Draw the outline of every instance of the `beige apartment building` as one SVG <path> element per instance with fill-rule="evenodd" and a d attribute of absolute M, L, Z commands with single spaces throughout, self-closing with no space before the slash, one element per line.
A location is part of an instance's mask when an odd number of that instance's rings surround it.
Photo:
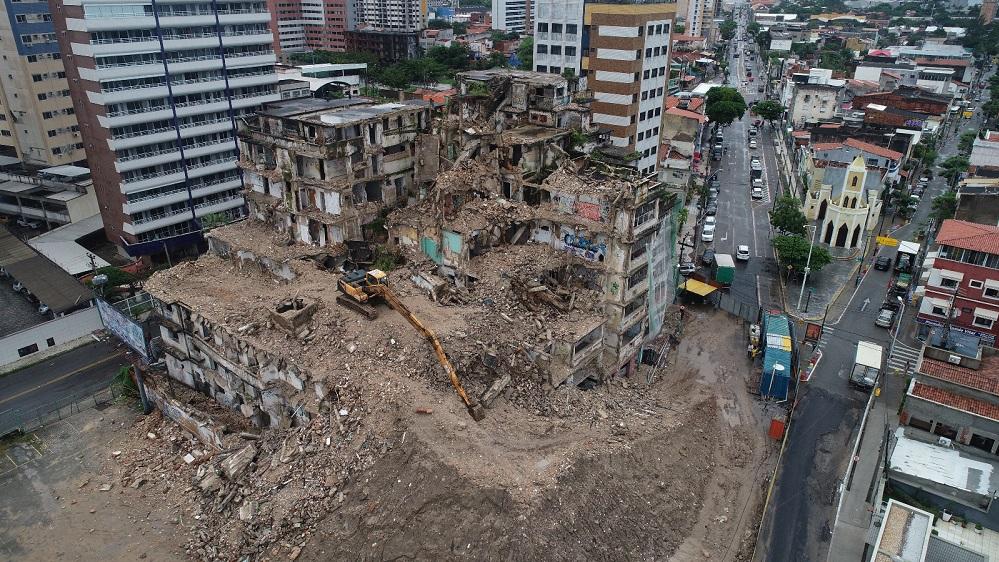
<path fill-rule="evenodd" d="M 45 167 L 72 164 L 86 165 L 86 157 L 70 92 L 47 2 L 21 2 L 0 4 L 0 102 L 0 156 L 17 159 L 30 167 Z"/>

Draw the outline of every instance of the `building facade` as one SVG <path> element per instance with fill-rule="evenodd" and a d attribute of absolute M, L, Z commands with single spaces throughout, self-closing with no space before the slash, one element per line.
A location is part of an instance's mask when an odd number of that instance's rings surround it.
<path fill-rule="evenodd" d="M 30 167 L 41 167 L 71 164 L 85 164 L 86 158 L 67 79 L 48 4 L 44 2 L 4 2 L 0 7 L 0 54 L 2 62 L 0 76 L 0 155 L 14 157 Z"/>
<path fill-rule="evenodd" d="M 531 31 L 535 5 L 537 0 L 495 0 L 492 4 L 492 13 L 493 29 L 519 33 Z M 575 3 L 581 4 L 581 0 Z"/>
<path fill-rule="evenodd" d="M 807 194 L 805 204 L 805 213 L 807 218 L 818 221 L 818 241 L 831 246 L 850 248 L 858 248 L 864 244 L 864 238 L 877 224 L 882 204 L 879 198 L 881 183 L 880 176 L 876 173 L 869 173 L 863 157 L 857 156 L 848 167 L 826 167 L 820 179 L 814 181 Z"/>
<path fill-rule="evenodd" d="M 556 2 L 541 1 L 538 5 L 535 29 L 534 62 L 536 72 L 559 74 L 566 73 L 580 78 L 579 86 L 593 93 L 592 123 L 609 129 L 611 142 L 629 155 L 635 169 L 644 175 L 658 172 L 658 151 L 662 135 L 661 121 L 668 90 L 672 30 L 676 14 L 676 4 L 670 3 L 620 4 Z"/>
<path fill-rule="evenodd" d="M 997 11 L 997 5 L 999 5 L 999 0 L 983 0 L 980 11 L 979 20 L 985 25 L 989 25 L 994 21 Z"/>
<path fill-rule="evenodd" d="M 920 283 L 923 296 L 917 316 L 920 336 L 925 336 L 933 326 L 948 326 L 952 329 L 979 336 L 985 345 L 994 346 L 999 330 L 999 227 L 950 219 L 943 222 L 936 239 L 937 248 L 927 254 Z"/>
<path fill-rule="evenodd" d="M 350 240 L 365 239 L 363 229 L 384 215 L 387 210 L 404 204 L 418 192 L 415 178 L 426 175 L 417 166 L 418 161 L 434 162 L 437 144 L 432 142 L 432 157 L 422 158 L 420 151 L 431 131 L 430 103 L 420 101 L 378 104 L 359 99 L 334 100 L 302 99 L 269 105 L 255 116 L 247 119 L 240 133 L 241 150 L 247 198 L 252 216 L 290 234 L 295 240 L 319 246 L 330 246 Z"/>
<path fill-rule="evenodd" d="M 77 115 L 83 116 L 80 125 L 108 239 L 130 256 L 151 256 L 201 247 L 203 224 L 225 222 L 245 215 L 235 133 L 238 120 L 255 112 L 263 103 L 279 99 L 269 15 L 263 2 L 170 4 L 102 2 L 89 0 L 69 0 L 53 3 L 53 14 Z"/>
<path fill-rule="evenodd" d="M 687 9 L 685 14 L 685 34 L 704 37 L 710 46 L 716 38 L 714 18 L 721 13 L 721 4 L 720 0 L 689 0 L 687 3 Z"/>

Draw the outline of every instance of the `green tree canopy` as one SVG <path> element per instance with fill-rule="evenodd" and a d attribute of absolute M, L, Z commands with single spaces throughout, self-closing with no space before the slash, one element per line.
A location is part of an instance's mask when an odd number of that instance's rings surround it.
<path fill-rule="evenodd" d="M 738 25 L 735 20 L 731 19 L 727 19 L 719 25 L 719 31 L 722 38 L 726 41 L 732 39 L 735 35 L 738 28 Z"/>
<path fill-rule="evenodd" d="M 807 234 L 807 220 L 801 209 L 797 199 L 793 196 L 789 195 L 785 195 L 776 200 L 774 208 L 770 213 L 771 223 L 776 230 L 784 234 L 803 236 Z"/>
<path fill-rule="evenodd" d="M 785 270 L 789 265 L 795 272 L 803 272 L 807 262 L 812 272 L 818 271 L 832 261 L 832 255 L 823 247 L 817 244 L 812 247 L 810 264 L 808 258 L 810 242 L 805 236 L 793 235 L 780 235 L 773 238 L 772 244 L 777 252 L 780 264 Z"/>
<path fill-rule="evenodd" d="M 978 131 L 967 131 L 962 133 L 960 137 L 958 147 L 961 152 L 966 153 L 970 153 L 974 142 L 978 135 Z"/>
<path fill-rule="evenodd" d="M 522 40 L 520 45 L 517 50 L 517 56 L 520 61 L 520 68 L 524 70 L 533 70 L 534 67 L 533 62 L 533 37 L 527 36 Z"/>
<path fill-rule="evenodd" d="M 954 217 L 957 209 L 957 200 L 956 193 L 952 190 L 950 190 L 934 198 L 932 204 L 931 217 L 935 219 L 938 223 Z"/>
<path fill-rule="evenodd" d="M 736 88 L 719 86 L 710 89 L 707 93 L 705 111 L 710 120 L 718 126 L 727 126 L 737 119 L 741 119 L 747 108 L 745 100 Z"/>
<path fill-rule="evenodd" d="M 775 100 L 766 100 L 756 103 L 753 107 L 753 112 L 760 116 L 763 119 L 770 122 L 781 118 L 785 110 L 785 107 Z"/>
<path fill-rule="evenodd" d="M 954 182 L 957 177 L 968 169 L 969 163 L 969 159 L 964 156 L 953 156 L 944 161 L 941 166 L 944 170 L 941 174 L 951 182 Z"/>

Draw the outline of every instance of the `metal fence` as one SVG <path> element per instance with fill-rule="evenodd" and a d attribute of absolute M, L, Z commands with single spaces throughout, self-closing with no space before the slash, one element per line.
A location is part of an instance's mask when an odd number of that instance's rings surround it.
<path fill-rule="evenodd" d="M 721 293 L 718 298 L 718 307 L 727 312 L 748 322 L 756 322 L 759 318 L 759 308 L 757 305 L 744 302 L 740 300 L 731 294 Z"/>
<path fill-rule="evenodd" d="M 26 432 L 38 429 L 50 423 L 64 419 L 88 409 L 97 407 L 111 403 L 123 394 L 107 381 L 77 390 L 72 394 L 41 406 L 28 409 L 13 409 L 0 412 L 0 437 L 16 432 Z"/>

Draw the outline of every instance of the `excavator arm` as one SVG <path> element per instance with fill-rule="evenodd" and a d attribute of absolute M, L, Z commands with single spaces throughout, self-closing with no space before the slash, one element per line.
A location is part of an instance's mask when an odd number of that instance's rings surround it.
<path fill-rule="evenodd" d="M 387 304 L 401 315 L 422 335 L 431 343 L 438 360 L 445 370 L 452 385 L 463 402 L 472 418 L 476 421 L 481 421 L 485 416 L 484 408 L 475 400 L 469 397 L 462 385 L 455 368 L 447 357 L 442 345 L 434 332 L 423 324 L 394 294 L 389 287 L 383 284 L 379 284 L 369 287 L 373 292 L 377 292 Z"/>

